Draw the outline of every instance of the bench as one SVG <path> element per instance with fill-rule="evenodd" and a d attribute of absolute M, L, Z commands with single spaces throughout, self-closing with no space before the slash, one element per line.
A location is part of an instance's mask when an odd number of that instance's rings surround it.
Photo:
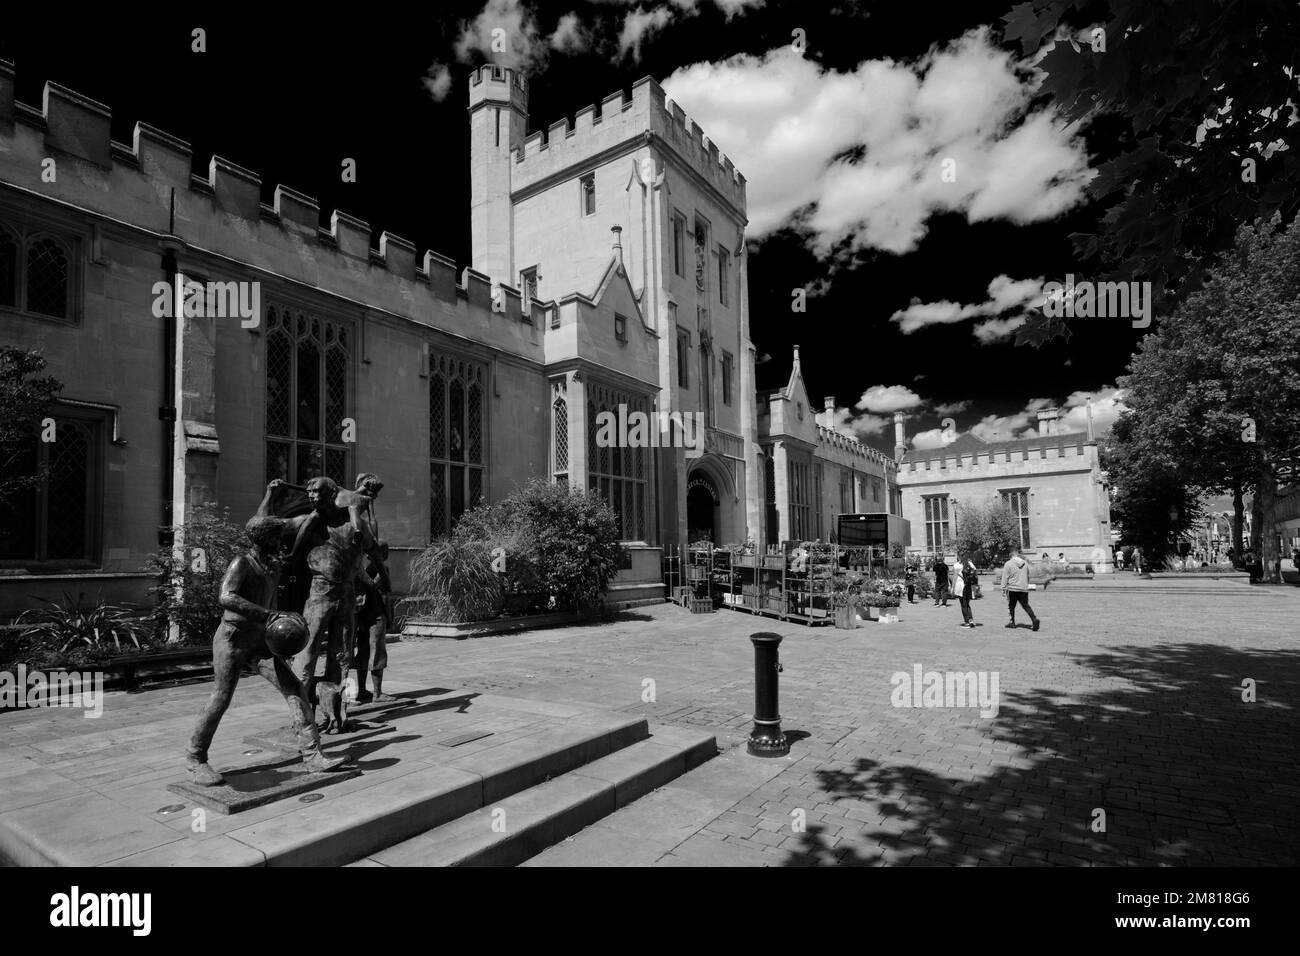
<path fill-rule="evenodd" d="M 212 659 L 212 649 L 209 645 L 186 647 L 156 653 L 128 655 L 112 659 L 103 666 L 106 671 L 121 672 L 127 691 L 133 691 L 138 689 L 137 669 L 148 665 L 171 665 L 206 663 L 210 666 Z"/>

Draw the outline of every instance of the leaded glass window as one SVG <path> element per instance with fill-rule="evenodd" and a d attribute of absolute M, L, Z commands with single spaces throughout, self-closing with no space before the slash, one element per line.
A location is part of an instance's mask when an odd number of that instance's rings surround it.
<path fill-rule="evenodd" d="M 71 319 L 75 317 L 74 298 L 77 274 L 76 241 L 16 222 L 0 222 L 0 307 L 8 307 L 46 318 Z"/>
<path fill-rule="evenodd" d="M 0 223 L 0 306 L 14 307 L 17 303 L 18 281 L 18 267 L 20 243 L 17 235 L 4 225 Z"/>
<path fill-rule="evenodd" d="M 37 440 L 45 434 L 39 423 L 33 423 L 24 440 L 5 457 L 6 468 L 17 476 L 37 476 L 37 480 L 0 503 L 0 562 L 74 562 L 74 566 L 98 562 L 98 542 L 102 511 L 100 471 L 102 464 L 105 424 L 102 417 L 55 411 L 47 413 L 54 420 L 53 441 Z"/>
<path fill-rule="evenodd" d="M 317 476 L 328 476 L 342 487 L 349 487 L 349 449 L 343 435 L 351 401 L 350 377 L 351 361 L 349 324 L 273 302 L 266 310 L 266 477 L 300 485 Z"/>
<path fill-rule="evenodd" d="M 430 520 L 430 537 L 435 538 L 448 534 L 463 511 L 478 504 L 486 494 L 487 400 L 488 369 L 485 363 L 435 351 L 430 357 L 429 394 Z"/>
<path fill-rule="evenodd" d="M 947 495 L 934 495 L 923 497 L 927 550 L 934 552 L 946 552 L 951 537 L 950 526 L 949 499 Z"/>
<path fill-rule="evenodd" d="M 1017 489 L 1000 492 L 1003 501 L 1015 520 L 1019 535 L 1021 550 L 1029 549 L 1031 545 L 1029 523 L 1028 489 Z"/>
<path fill-rule="evenodd" d="M 562 397 L 557 397 L 552 405 L 553 417 L 553 476 L 556 482 L 561 483 L 567 482 L 569 466 L 568 431 L 568 412 L 566 400 Z"/>
<path fill-rule="evenodd" d="M 646 397 L 622 392 L 599 383 L 593 383 L 587 388 L 593 399 L 588 405 L 588 488 L 606 499 L 617 516 L 622 540 L 635 541 L 647 540 L 647 529 L 651 514 L 648 489 L 650 428 L 656 427 Z M 620 420 L 620 405 L 624 408 L 629 434 L 621 436 L 615 428 L 613 443 L 597 442 L 598 418 L 602 412 L 608 413 L 616 422 Z M 639 431 L 643 441 L 633 446 L 629 440 L 637 435 L 633 425 L 635 412 L 644 415 L 648 427 Z"/>

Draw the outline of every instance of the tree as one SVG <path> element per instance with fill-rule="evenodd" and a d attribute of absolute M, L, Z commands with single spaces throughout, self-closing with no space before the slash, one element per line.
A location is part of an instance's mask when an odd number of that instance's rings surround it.
<path fill-rule="evenodd" d="M 35 430 L 53 398 L 64 387 L 54 377 L 40 375 L 48 364 L 37 349 L 24 349 L 0 345 L 0 507 L 21 492 L 35 485 L 42 477 L 31 454 L 31 444 Z"/>
<path fill-rule="evenodd" d="M 1143 428 L 1144 420 L 1128 411 L 1115 422 L 1101 450 L 1102 466 L 1113 488 L 1112 521 L 1125 544 L 1141 547 L 1147 567 L 1158 567 L 1176 539 L 1194 527 L 1201 517 L 1199 504 L 1203 488 L 1188 482 L 1186 474 L 1180 472 L 1170 435 L 1157 427 Z"/>
<path fill-rule="evenodd" d="M 1094 200 L 1112 202 L 1096 234 L 1075 234 L 1077 250 L 1152 282 L 1155 293 L 1170 292 L 1181 298 L 1195 289 L 1215 253 L 1230 245 L 1237 226 L 1280 213 L 1289 222 L 1300 206 L 1300 89 L 1296 42 L 1300 32 L 1300 4 L 1285 0 L 1030 0 L 1017 4 L 1005 18 L 1005 40 L 1019 42 L 1026 57 L 1038 51 L 1045 38 L 1057 41 L 1036 64 L 1046 73 L 1041 91 L 1053 99 L 1066 122 L 1103 124 L 1108 155 L 1088 189 Z"/>
<path fill-rule="evenodd" d="M 1019 527 L 1015 517 L 1004 503 L 997 499 L 990 499 L 984 502 L 963 503 L 957 513 L 956 528 L 953 545 L 959 555 L 966 556 L 982 567 L 995 567 L 1005 563 L 1020 547 Z"/>
<path fill-rule="evenodd" d="M 1149 472 L 1146 481 L 1168 480 L 1185 492 L 1230 489 L 1236 498 L 1248 485 L 1254 493 L 1266 580 L 1275 580 L 1273 566 L 1279 553 L 1273 529 L 1278 485 L 1300 477 L 1300 417 L 1293 413 L 1295 396 L 1300 393 L 1300 223 L 1283 229 L 1278 215 L 1270 221 L 1239 228 L 1234 248 L 1222 254 L 1209 270 L 1204 285 L 1142 341 L 1130 364 L 1130 374 L 1119 379 L 1129 410 L 1116 422 L 1110 465 L 1121 469 L 1127 457 Z M 1138 477 L 1121 473 L 1113 479 L 1122 496 L 1141 485 Z M 1148 498 L 1146 520 L 1154 520 L 1160 502 Z M 1140 496 L 1124 508 L 1129 521 Z"/>

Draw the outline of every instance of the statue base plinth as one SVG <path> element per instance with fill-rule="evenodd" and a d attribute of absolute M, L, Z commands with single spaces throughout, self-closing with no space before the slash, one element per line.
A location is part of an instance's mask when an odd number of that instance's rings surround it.
<path fill-rule="evenodd" d="M 192 803 L 221 814 L 234 814 L 359 776 L 360 769 L 341 769 L 325 772 L 311 772 L 299 761 L 276 761 L 222 772 L 226 782 L 216 786 L 200 786 L 191 782 L 169 784 L 166 789 Z"/>

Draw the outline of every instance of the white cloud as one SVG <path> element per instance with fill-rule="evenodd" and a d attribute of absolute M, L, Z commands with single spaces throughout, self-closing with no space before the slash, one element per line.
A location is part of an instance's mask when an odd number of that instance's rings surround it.
<path fill-rule="evenodd" d="M 857 410 L 878 413 L 889 413 L 915 407 L 923 404 L 923 399 L 908 387 L 900 385 L 883 386 L 875 385 L 864 391 L 855 406 Z"/>
<path fill-rule="evenodd" d="M 955 441 L 958 434 L 956 430 L 950 431 L 938 428 L 920 431 L 909 438 L 910 445 L 917 450 L 929 450 L 943 447 Z"/>
<path fill-rule="evenodd" d="M 916 248 L 932 215 L 960 211 L 971 221 L 1005 218 L 1018 223 L 1053 217 L 1079 202 L 1090 175 L 1082 142 L 1048 110 L 1028 111 L 1035 83 L 1022 79 L 1025 67 L 993 44 L 985 31 L 978 29 L 914 62 L 867 60 L 848 73 L 828 70 L 784 46 L 761 56 L 742 54 L 718 63 L 699 63 L 677 70 L 664 84 L 667 94 L 701 125 L 748 178 L 749 234 L 757 239 L 793 222 L 806 232 L 813 251 L 836 259 L 866 248 L 901 254 Z M 955 160 L 955 182 L 943 182 L 944 159 Z"/>
<path fill-rule="evenodd" d="M 540 41 L 536 18 L 531 10 L 518 0 L 487 0 L 485 6 L 474 19 L 463 23 L 461 33 L 455 45 L 457 58 L 462 62 L 471 62 L 476 54 L 493 63 L 523 70 L 536 66 L 546 58 L 546 45 Z"/>
<path fill-rule="evenodd" d="M 715 0 L 716 4 L 725 14 L 728 21 L 752 8 L 763 7 L 765 0 Z"/>
<path fill-rule="evenodd" d="M 574 12 L 569 12 L 561 17 L 548 41 L 551 48 L 558 52 L 566 54 L 574 54 L 584 52 L 590 46 L 590 37 L 588 31 L 583 28 L 579 16 Z"/>
<path fill-rule="evenodd" d="M 1027 321 L 1026 313 L 1006 319 L 991 319 L 977 324 L 973 330 L 974 337 L 982 344 L 989 344 L 1007 339 Z"/>
<path fill-rule="evenodd" d="M 452 84 L 452 78 L 449 68 L 444 64 L 436 62 L 431 64 L 426 74 L 422 79 L 421 83 L 434 101 L 439 102 L 445 99 L 450 92 Z"/>
<path fill-rule="evenodd" d="M 625 17 L 618 41 L 620 53 L 624 56 L 630 56 L 634 62 L 640 59 L 641 44 L 665 26 L 673 17 L 672 11 L 666 5 L 647 10 L 639 6 Z"/>
<path fill-rule="evenodd" d="M 1026 320 L 1025 309 L 1037 300 L 1042 300 L 1044 279 L 1040 278 L 1015 280 L 1004 274 L 994 278 L 987 287 L 988 298 L 982 303 L 964 305 L 946 300 L 930 303 L 922 303 L 916 299 L 905 309 L 897 311 L 891 316 L 891 320 L 898 323 L 903 334 L 909 334 L 930 325 L 955 323 L 982 316 L 996 316 L 1015 309 L 1022 310 L 1019 315 L 1010 318 L 979 323 L 974 330 L 975 337 L 983 344 L 1006 338 Z"/>
<path fill-rule="evenodd" d="M 951 415 L 963 412 L 971 406 L 972 400 L 960 400 L 955 402 L 936 405 L 934 409 L 935 413 L 941 415 Z"/>
<path fill-rule="evenodd" d="M 1078 391 L 1071 393 L 1061 404 L 1045 398 L 1032 399 L 1020 411 L 1007 415 L 987 415 L 969 429 L 971 433 L 986 441 L 995 441 L 1038 436 L 1037 412 L 1055 405 L 1059 410 L 1057 429 L 1059 433 L 1086 433 L 1088 424 L 1088 408 L 1091 403 L 1094 433 L 1098 437 L 1104 435 L 1124 408 L 1122 391 L 1113 386 L 1104 386 L 1094 391 Z"/>
<path fill-rule="evenodd" d="M 847 407 L 840 406 L 835 408 L 833 429 L 845 435 L 862 440 L 881 435 L 892 423 L 892 416 L 875 415 L 870 413 L 856 414 Z"/>

